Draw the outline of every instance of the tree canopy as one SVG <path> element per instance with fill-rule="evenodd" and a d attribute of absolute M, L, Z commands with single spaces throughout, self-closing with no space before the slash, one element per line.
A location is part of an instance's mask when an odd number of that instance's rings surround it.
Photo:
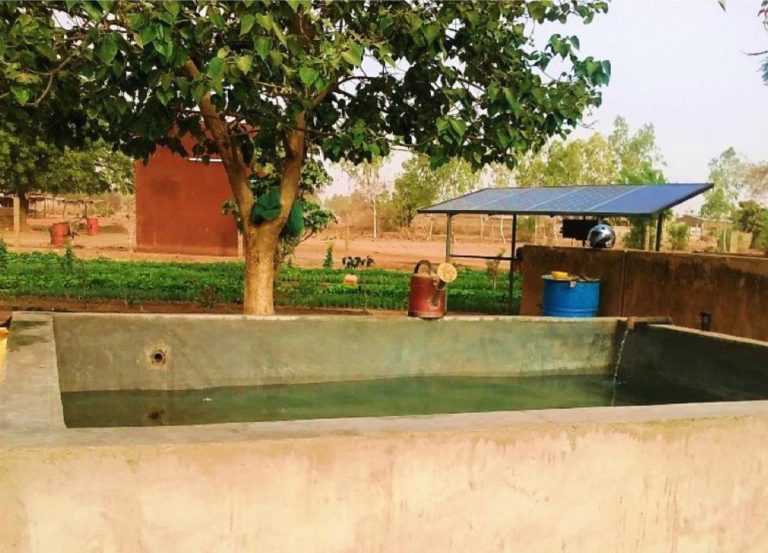
<path fill-rule="evenodd" d="M 457 156 L 476 167 L 496 161 L 512 166 L 525 152 L 541 147 L 554 135 L 563 136 L 580 121 L 583 111 L 601 103 L 600 88 L 610 80 L 610 63 L 580 55 L 578 38 L 555 33 L 540 47 L 531 39 L 531 26 L 576 18 L 586 22 L 608 9 L 605 0 L 568 0 L 391 3 L 286 1 L 194 2 L 69 1 L 65 2 L 21 2 L 0 4 L 0 108 L 10 119 L 31 121 L 57 143 L 73 144 L 99 136 L 135 157 L 146 157 L 161 143 L 184 155 L 220 155 L 241 214 L 250 212 L 255 199 L 247 180 L 249 166 L 275 164 L 280 175 L 281 212 L 274 220 L 254 222 L 244 218 L 246 265 L 245 311 L 272 313 L 273 259 L 282 228 L 297 197 L 304 159 L 320 153 L 332 161 L 346 159 L 356 163 L 387 155 L 393 147 L 402 146 L 427 155 L 435 167 Z M 178 136 L 189 132 L 198 139 L 197 152 L 185 152 Z M 546 70 L 555 58 L 564 69 L 551 77 Z"/>
<path fill-rule="evenodd" d="M 85 143 L 78 149 L 64 148 L 60 150 L 30 129 L 20 129 L 10 123 L 0 123 L 0 191 L 20 195 L 22 211 L 22 225 L 26 223 L 27 195 L 32 192 L 46 192 L 56 194 L 96 194 L 110 191 L 133 192 L 133 161 L 122 153 L 112 151 L 104 142 Z"/>
<path fill-rule="evenodd" d="M 746 190 L 746 178 L 749 168 L 748 162 L 731 146 L 724 151 L 716 158 L 711 160 L 709 164 L 710 171 L 708 180 L 713 183 L 714 187 L 704 195 L 704 200 L 700 212 L 702 217 L 712 219 L 726 219 L 731 217 L 738 204 L 740 198 Z"/>
<path fill-rule="evenodd" d="M 611 133 L 607 137 L 597 131 L 585 139 L 554 140 L 537 153 L 527 156 L 506 179 L 520 186 L 542 186 L 608 184 L 612 183 L 625 184 L 656 183 L 665 181 L 662 168 L 665 163 L 656 143 L 654 127 L 648 123 L 632 133 L 625 118 L 617 117 Z M 502 176 L 498 175 L 497 181 L 503 181 Z"/>
<path fill-rule="evenodd" d="M 427 157 L 423 155 L 418 155 L 410 158 L 403 163 L 403 172 L 395 181 L 392 202 L 397 214 L 398 222 L 404 226 L 408 226 L 416 215 L 418 210 L 440 201 L 444 201 L 475 190 L 480 184 L 481 173 L 473 168 L 467 161 L 459 158 L 453 158 L 443 165 L 437 168 L 432 167 Z"/>

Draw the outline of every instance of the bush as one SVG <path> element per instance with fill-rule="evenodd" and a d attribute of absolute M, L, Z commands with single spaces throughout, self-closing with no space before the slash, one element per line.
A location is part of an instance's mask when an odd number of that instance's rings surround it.
<path fill-rule="evenodd" d="M 687 249 L 690 236 L 690 228 L 683 223 L 677 223 L 670 226 L 669 231 L 668 231 L 671 249 L 678 251 L 683 251 Z"/>
<path fill-rule="evenodd" d="M 325 269 L 333 269 L 333 251 L 334 245 L 333 241 L 328 241 L 326 251 L 322 266 Z"/>
<path fill-rule="evenodd" d="M 0 237 L 0 268 L 6 268 L 8 265 L 8 252 L 7 245 L 4 240 Z"/>

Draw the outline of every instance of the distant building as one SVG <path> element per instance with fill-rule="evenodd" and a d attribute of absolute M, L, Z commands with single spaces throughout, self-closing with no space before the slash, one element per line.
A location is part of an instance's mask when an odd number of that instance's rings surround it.
<path fill-rule="evenodd" d="M 163 147 L 159 147 L 145 165 L 142 161 L 135 162 L 136 206 L 136 251 L 147 252 L 231 256 L 238 256 L 238 232 L 232 216 L 221 214 L 221 204 L 233 196 L 221 161 L 214 159 L 207 165 L 197 158 L 184 158 Z M 186 136 L 183 143 L 189 153 L 195 141 Z"/>

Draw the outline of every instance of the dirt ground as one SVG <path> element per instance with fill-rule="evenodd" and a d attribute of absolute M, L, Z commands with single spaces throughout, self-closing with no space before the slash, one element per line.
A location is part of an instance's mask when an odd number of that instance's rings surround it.
<path fill-rule="evenodd" d="M 340 267 L 343 256 L 373 257 L 376 268 L 410 270 L 420 258 L 440 262 L 445 256 L 445 237 L 438 235 L 431 240 L 412 240 L 396 237 L 384 237 L 374 240 L 368 236 L 357 236 L 347 240 L 330 232 L 326 236 L 311 238 L 300 245 L 295 251 L 293 263 L 301 267 L 321 267 L 329 243 L 333 242 L 335 266 Z M 126 228 L 128 222 L 123 218 L 101 219 L 102 230 L 98 235 L 90 236 L 82 232 L 75 237 L 72 245 L 76 256 L 87 259 L 102 257 L 121 260 L 137 259 L 163 261 L 207 262 L 232 260 L 232 257 L 203 256 L 180 254 L 133 252 L 130 247 L 130 236 Z M 21 233 L 19 246 L 12 230 L 0 230 L 0 235 L 9 246 L 10 251 L 63 251 L 50 245 L 49 227 L 56 220 L 30 219 L 29 228 Z M 482 241 L 472 238 L 458 235 L 452 248 L 453 254 L 496 255 L 503 249 L 508 256 L 510 243 L 502 243 L 499 239 Z M 481 268 L 485 266 L 484 260 L 455 258 L 456 262 L 461 265 Z"/>

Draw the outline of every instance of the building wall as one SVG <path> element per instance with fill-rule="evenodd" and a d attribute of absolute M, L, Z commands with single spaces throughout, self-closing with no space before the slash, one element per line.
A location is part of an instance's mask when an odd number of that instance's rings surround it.
<path fill-rule="evenodd" d="M 700 312 L 706 312 L 712 315 L 711 331 L 768 341 L 768 258 L 624 250 L 596 250 L 584 248 L 555 248 L 535 246 L 525 246 L 522 266 L 523 284 L 521 307 L 521 315 L 540 315 L 542 287 L 541 276 L 556 269 L 601 279 L 600 316 L 627 316 L 670 315 L 677 325 L 700 328 Z"/>
<path fill-rule="evenodd" d="M 208 255 L 229 255 L 234 256 L 238 254 L 238 239 L 237 230 L 231 215 L 221 215 L 221 204 L 232 196 L 222 164 L 214 161 L 207 165 L 201 162 L 190 161 L 174 154 L 168 148 L 158 148 L 147 164 L 137 160 L 135 165 L 136 179 L 136 250 L 146 252 L 178 253 Z M 185 144 L 190 150 L 192 144 Z"/>

